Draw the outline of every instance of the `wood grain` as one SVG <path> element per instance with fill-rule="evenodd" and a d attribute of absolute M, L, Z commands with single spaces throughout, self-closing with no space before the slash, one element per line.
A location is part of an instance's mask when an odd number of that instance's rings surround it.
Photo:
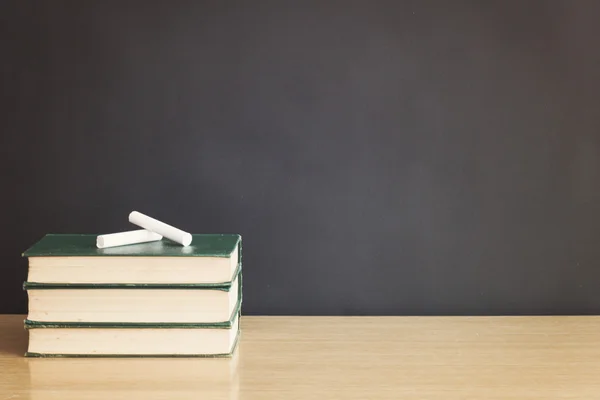
<path fill-rule="evenodd" d="M 22 357 L 26 347 L 27 335 L 22 326 L 23 316 L 0 316 L 0 399 L 333 399 L 600 399 L 600 317 L 267 317 L 242 317 L 242 342 L 234 359 L 26 359 Z"/>

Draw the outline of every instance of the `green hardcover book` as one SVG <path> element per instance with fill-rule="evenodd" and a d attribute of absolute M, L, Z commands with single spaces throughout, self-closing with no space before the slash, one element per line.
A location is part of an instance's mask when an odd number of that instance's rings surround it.
<path fill-rule="evenodd" d="M 168 323 L 172 324 L 185 323 L 221 323 L 229 320 L 242 296 L 242 271 L 240 267 L 232 283 L 221 286 L 178 285 L 114 284 L 42 284 L 25 282 L 24 287 L 28 297 L 28 320 L 46 323 L 59 322 L 64 323 L 75 323 L 80 322 L 104 324 L 127 323 Z"/>
<path fill-rule="evenodd" d="M 48 234 L 24 252 L 23 256 L 28 258 L 28 284 L 57 284 L 61 286 L 86 286 L 99 284 L 108 285 L 115 284 L 157 286 L 178 285 L 226 287 L 233 283 L 242 262 L 242 240 L 239 234 L 194 234 L 191 246 L 185 247 L 167 240 L 100 249 L 96 247 L 96 235 L 72 234 Z"/>
<path fill-rule="evenodd" d="M 213 324 L 204 323 L 188 324 L 129 324 L 47 323 L 25 320 L 25 327 L 29 333 L 29 343 L 25 357 L 190 357 L 228 357 L 234 353 L 240 336 L 240 324 L 241 312 L 239 307 L 228 322 Z"/>

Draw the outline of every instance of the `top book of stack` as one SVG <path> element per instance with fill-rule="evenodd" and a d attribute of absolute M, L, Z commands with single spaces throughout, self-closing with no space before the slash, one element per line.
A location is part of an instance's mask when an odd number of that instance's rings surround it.
<path fill-rule="evenodd" d="M 153 286 L 157 285 L 218 286 L 231 283 L 236 277 L 241 267 L 242 247 L 241 235 L 236 234 L 194 234 L 192 245 L 184 247 L 166 240 L 102 249 L 96 247 L 96 235 L 48 234 L 22 254 L 29 260 L 27 281 L 28 285 L 95 285 L 120 285 Z"/>

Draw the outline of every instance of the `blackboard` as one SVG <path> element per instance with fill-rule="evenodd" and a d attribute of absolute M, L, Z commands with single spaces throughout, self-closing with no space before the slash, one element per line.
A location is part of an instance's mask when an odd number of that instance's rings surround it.
<path fill-rule="evenodd" d="M 592 1 L 117 1 L 10 1 L 0 3 L 2 87 L 0 94 L 2 225 L 1 236 L 0 313 L 26 313 L 27 300 L 21 286 L 26 276 L 26 262 L 20 253 L 46 233 L 107 233 L 133 229 L 126 217 L 134 209 L 194 233 L 234 232 L 244 235 L 244 314 L 343 315 L 584 314 L 600 312 L 600 56 L 600 2 Z"/>

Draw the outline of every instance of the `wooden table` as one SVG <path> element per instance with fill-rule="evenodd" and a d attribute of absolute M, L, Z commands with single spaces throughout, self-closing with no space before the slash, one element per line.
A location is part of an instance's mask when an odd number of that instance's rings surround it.
<path fill-rule="evenodd" d="M 27 334 L 22 325 L 24 316 L 0 316 L 0 399 L 145 399 L 415 399 L 600 399 L 600 317 L 284 317 L 242 317 L 242 341 L 233 359 L 27 359 L 22 356 L 26 348 Z"/>

